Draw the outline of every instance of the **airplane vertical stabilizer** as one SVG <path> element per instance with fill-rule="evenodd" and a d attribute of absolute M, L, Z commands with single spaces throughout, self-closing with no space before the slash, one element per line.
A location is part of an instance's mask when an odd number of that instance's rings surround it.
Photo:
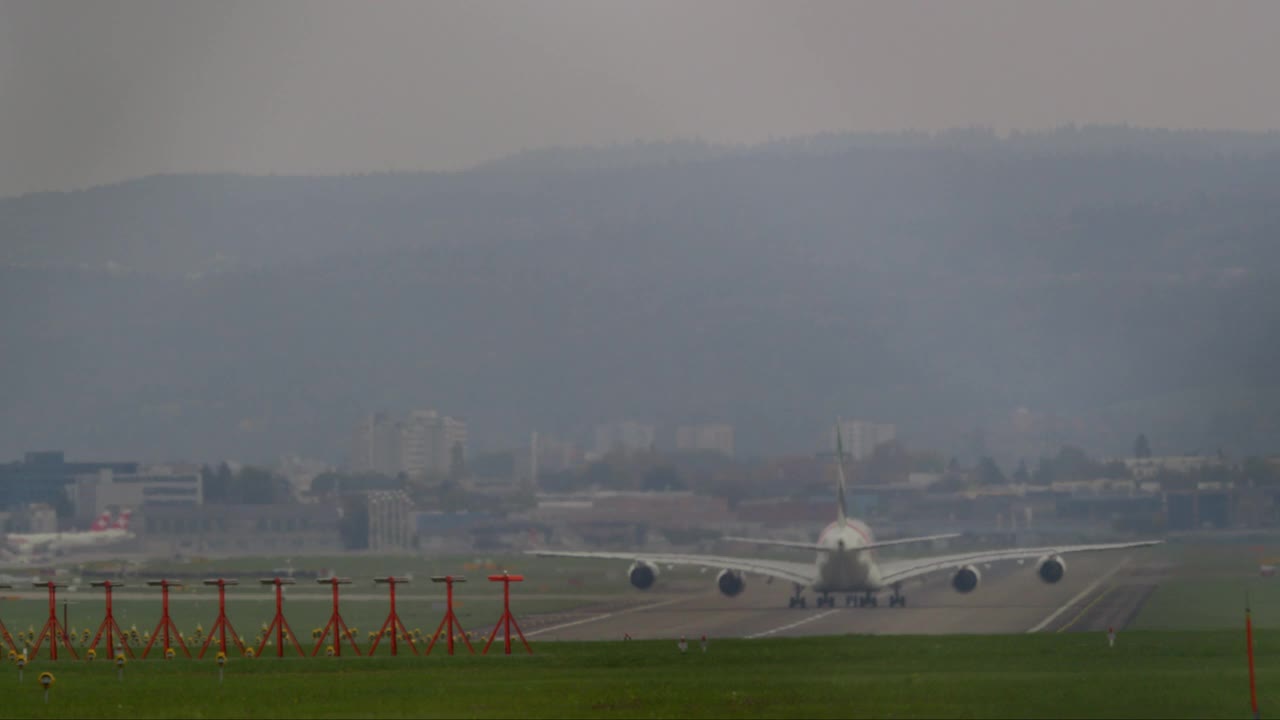
<path fill-rule="evenodd" d="M 836 428 L 837 452 L 837 521 L 842 527 L 846 521 L 846 482 L 843 463 L 844 457 L 844 453 L 840 427 L 838 422 Z"/>

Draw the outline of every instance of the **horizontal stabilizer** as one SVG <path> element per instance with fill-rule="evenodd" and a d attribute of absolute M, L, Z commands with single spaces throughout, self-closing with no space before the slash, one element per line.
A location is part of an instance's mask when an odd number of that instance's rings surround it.
<path fill-rule="evenodd" d="M 891 540 L 874 542 L 870 544 L 847 549 L 851 551 L 871 550 L 891 546 L 928 542 L 959 537 L 960 533 L 951 533 L 927 536 L 903 538 Z M 815 551 L 832 551 L 832 547 L 826 547 L 813 543 L 739 537 L 725 537 L 724 540 L 743 542 Z"/>

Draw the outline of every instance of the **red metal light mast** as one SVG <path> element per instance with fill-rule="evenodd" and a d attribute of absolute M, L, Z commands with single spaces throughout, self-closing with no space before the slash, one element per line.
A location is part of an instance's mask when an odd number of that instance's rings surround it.
<path fill-rule="evenodd" d="M 292 579 L 276 577 L 269 579 L 260 579 L 260 583 L 264 585 L 274 585 L 276 597 L 276 614 L 271 624 L 263 637 L 262 642 L 255 654 L 260 657 L 273 628 L 276 632 L 277 638 L 276 642 L 278 658 L 284 656 L 284 640 L 286 635 L 296 648 L 299 656 L 306 657 L 283 613 L 283 586 L 295 584 Z"/>
<path fill-rule="evenodd" d="M 16 653 L 18 649 L 13 639 L 2 620 L 0 620 L 0 640 L 7 644 L 10 650 L 11 651 Z M 0 584 L 0 589 L 8 589 L 13 586 L 6 584 Z"/>
<path fill-rule="evenodd" d="M 408 578 L 402 577 L 389 576 L 384 578 L 375 578 L 375 583 L 388 585 L 390 593 L 390 609 L 388 617 L 371 646 L 369 654 L 371 657 L 375 653 L 377 647 L 389 627 L 391 631 L 391 656 L 397 655 L 398 648 L 397 637 L 403 633 L 403 637 L 409 644 L 415 655 L 419 654 L 411 634 L 408 633 L 398 615 L 396 605 L 396 585 L 410 582 Z"/>
<path fill-rule="evenodd" d="M 523 634 L 509 608 L 509 589 L 511 583 L 523 581 L 523 576 L 517 575 L 510 575 L 506 570 L 500 575 L 494 575 L 488 576 L 488 580 L 494 582 L 502 582 L 504 586 L 504 611 L 488 640 L 482 654 L 486 654 L 499 629 L 505 627 L 504 637 L 505 641 L 505 654 L 511 654 L 511 629 L 514 625 L 519 636 L 529 654 L 532 654 L 532 649 Z"/>
<path fill-rule="evenodd" d="M 431 641 L 426 650 L 425 654 L 429 655 L 442 632 L 447 627 L 447 644 L 448 654 L 452 656 L 454 652 L 454 646 L 455 626 L 460 633 L 462 629 L 462 625 L 457 619 L 453 609 L 453 583 L 458 582 L 465 582 L 465 578 L 461 576 L 435 576 L 431 578 L 433 582 L 442 582 L 446 584 L 447 594 L 446 614 L 432 637 Z M 462 636 L 471 654 L 475 652 L 464 632 Z"/>
<path fill-rule="evenodd" d="M 46 587 L 49 594 L 49 617 L 37 638 L 31 653 L 31 659 L 35 658 L 44 639 L 49 636 L 50 642 L 50 660 L 57 660 L 58 645 L 60 641 L 75 659 L 79 658 L 70 643 L 64 626 L 58 619 L 56 611 L 56 589 L 66 586 L 52 581 L 45 582 L 33 582 L 34 587 Z"/>
<path fill-rule="evenodd" d="M 113 613 L 112 593 L 114 588 L 124 587 L 124 583 L 114 583 L 109 580 L 91 582 L 92 587 L 102 587 L 105 591 L 105 616 L 89 648 L 95 649 L 105 631 L 108 645 L 109 658 L 115 658 L 115 643 L 117 638 L 128 657 L 133 658 L 133 653 L 128 643 L 126 634 L 122 631 L 115 619 Z"/>
<path fill-rule="evenodd" d="M 171 619 L 169 612 L 169 591 L 171 587 L 183 587 L 182 583 L 169 581 L 165 578 L 157 581 L 147 581 L 148 586 L 160 587 L 162 592 L 162 616 L 155 630 L 143 651 L 142 658 L 145 659 L 157 638 L 163 633 L 165 655 L 167 656 L 170 648 L 172 639 L 176 637 L 178 646 L 182 648 L 185 655 L 190 658 L 190 652 L 176 626 Z"/>
<path fill-rule="evenodd" d="M 239 635 L 231 624 L 226 614 L 225 605 L 225 597 L 226 587 L 238 585 L 238 580 L 234 579 L 217 578 L 204 580 L 203 584 L 207 586 L 216 586 L 218 590 L 218 605 L 219 609 L 217 618 L 202 646 L 198 657 L 202 658 L 216 635 L 219 639 L 220 652 L 226 654 L 227 642 L 227 631 L 230 630 L 234 643 L 243 656 L 245 652 L 245 647 Z"/>
<path fill-rule="evenodd" d="M 322 584 L 328 584 L 332 585 L 333 607 L 331 618 L 319 637 L 311 655 L 315 656 L 322 645 L 329 632 L 332 630 L 334 637 L 334 647 L 335 655 L 341 656 L 342 640 L 346 638 L 357 655 L 361 654 L 357 645 L 339 611 L 339 585 L 350 584 L 351 580 L 347 578 L 329 577 L 331 578 L 317 578 L 316 582 Z"/>

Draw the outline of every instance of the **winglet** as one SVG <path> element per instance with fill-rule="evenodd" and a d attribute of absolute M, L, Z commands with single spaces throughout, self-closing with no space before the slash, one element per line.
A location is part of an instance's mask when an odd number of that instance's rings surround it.
<path fill-rule="evenodd" d="M 843 466 L 844 453 L 839 420 L 835 426 L 837 446 L 837 521 L 842 527 L 846 521 L 846 494 L 845 489 L 846 481 Z"/>

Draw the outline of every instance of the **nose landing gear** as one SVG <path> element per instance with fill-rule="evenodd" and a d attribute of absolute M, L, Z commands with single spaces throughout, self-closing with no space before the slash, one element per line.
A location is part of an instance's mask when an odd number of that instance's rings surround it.
<path fill-rule="evenodd" d="M 845 595 L 845 607 L 857 607 L 861 608 L 872 607 L 878 607 L 878 598 L 873 592 L 867 592 L 860 596 L 856 595 Z"/>

